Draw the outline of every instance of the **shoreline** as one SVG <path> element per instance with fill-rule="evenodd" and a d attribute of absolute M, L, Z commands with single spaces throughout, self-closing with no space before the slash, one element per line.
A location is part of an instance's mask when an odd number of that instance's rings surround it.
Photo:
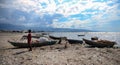
<path fill-rule="evenodd" d="M 17 34 L 11 33 L 2 33 L 2 34 L 0 33 L 1 36 L 0 41 L 0 48 L 3 48 L 1 49 L 0 49 L 1 53 L 0 51 L 0 61 L 1 65 L 119 65 L 120 63 L 120 48 L 88 48 L 81 44 L 72 44 L 67 48 L 65 50 L 64 45 L 60 44 L 50 45 L 52 46 L 48 46 L 36 47 L 38 48 L 33 47 L 33 51 L 28 52 L 28 48 L 15 48 L 11 45 L 6 40 L 17 38 L 19 39 L 22 35 L 24 35 L 24 33 L 22 34 L 16 33 Z"/>

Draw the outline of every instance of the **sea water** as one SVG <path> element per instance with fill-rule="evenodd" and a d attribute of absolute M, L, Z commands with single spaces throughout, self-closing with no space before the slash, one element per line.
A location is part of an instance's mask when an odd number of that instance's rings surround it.
<path fill-rule="evenodd" d="M 50 35 L 58 37 L 67 37 L 69 39 L 82 40 L 82 38 L 91 39 L 91 37 L 98 37 L 100 39 L 106 40 L 115 41 L 120 48 L 120 32 L 53 32 L 51 33 L 50 34 Z M 85 35 L 83 36 L 78 36 L 80 35 Z"/>

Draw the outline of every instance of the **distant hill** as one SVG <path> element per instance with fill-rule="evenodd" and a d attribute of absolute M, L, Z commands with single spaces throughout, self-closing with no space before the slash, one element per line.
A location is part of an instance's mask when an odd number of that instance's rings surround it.
<path fill-rule="evenodd" d="M 24 30 L 26 28 L 23 26 L 21 26 L 17 25 L 19 26 L 15 25 L 9 24 L 0 23 L 0 30 Z"/>
<path fill-rule="evenodd" d="M 39 30 L 43 31 L 47 31 L 58 32 L 92 32 L 94 31 L 82 29 L 76 29 L 64 28 L 39 28 L 41 29 L 37 28 L 33 30 L 37 31 L 41 31 Z"/>
<path fill-rule="evenodd" d="M 31 27 L 19 26 L 20 25 L 16 26 L 18 25 L 6 24 L 0 24 L 0 30 L 26 30 L 30 29 L 34 31 L 40 31 L 53 32 L 96 32 L 94 31 L 82 29 L 77 29 L 63 28 L 56 28 L 42 27 Z"/>

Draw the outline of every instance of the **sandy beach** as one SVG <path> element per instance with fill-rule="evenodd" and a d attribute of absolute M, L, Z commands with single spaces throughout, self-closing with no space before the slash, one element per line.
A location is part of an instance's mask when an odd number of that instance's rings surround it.
<path fill-rule="evenodd" d="M 0 33 L 0 65 L 119 65 L 120 63 L 120 48 L 88 48 L 84 46 L 86 45 L 78 44 L 70 44 L 68 48 L 64 48 L 64 45 L 60 44 L 57 44 L 49 46 L 35 47 L 34 46 L 33 51 L 28 51 L 28 48 L 16 48 L 9 43 L 8 44 L 7 40 L 15 39 L 19 39 L 26 33 Z"/>

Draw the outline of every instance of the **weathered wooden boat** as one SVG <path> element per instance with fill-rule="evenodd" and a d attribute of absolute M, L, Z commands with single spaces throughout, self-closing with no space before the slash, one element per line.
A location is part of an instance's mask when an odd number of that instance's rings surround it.
<path fill-rule="evenodd" d="M 81 44 L 84 42 L 82 40 L 78 40 L 72 39 L 67 39 L 70 44 L 82 43 Z"/>
<path fill-rule="evenodd" d="M 83 43 L 83 41 L 81 40 L 69 39 L 67 39 L 69 43 L 73 44 L 78 43 Z M 61 37 L 49 36 L 51 38 L 55 40 L 61 40 L 59 39 L 64 38 L 66 37 Z"/>
<path fill-rule="evenodd" d="M 33 47 L 38 47 L 43 46 L 52 45 L 56 43 L 58 41 L 46 41 L 44 42 L 35 42 L 30 45 Z M 27 43 L 21 42 L 7 41 L 10 43 L 14 46 L 16 47 L 23 48 L 29 47 Z"/>
<path fill-rule="evenodd" d="M 42 37 L 42 35 L 40 36 L 34 36 L 36 35 L 32 36 L 34 35 L 30 36 L 33 38 L 38 38 Z M 25 35 L 21 38 L 27 38 L 27 35 Z"/>
<path fill-rule="evenodd" d="M 57 40 L 61 39 L 61 37 L 49 36 L 52 40 L 53 39 Z"/>
<path fill-rule="evenodd" d="M 86 36 L 83 34 L 79 35 L 77 36 Z"/>
<path fill-rule="evenodd" d="M 116 42 L 105 40 L 88 40 L 83 38 L 83 41 L 85 41 L 85 43 L 93 47 L 113 47 L 116 43 Z"/>

